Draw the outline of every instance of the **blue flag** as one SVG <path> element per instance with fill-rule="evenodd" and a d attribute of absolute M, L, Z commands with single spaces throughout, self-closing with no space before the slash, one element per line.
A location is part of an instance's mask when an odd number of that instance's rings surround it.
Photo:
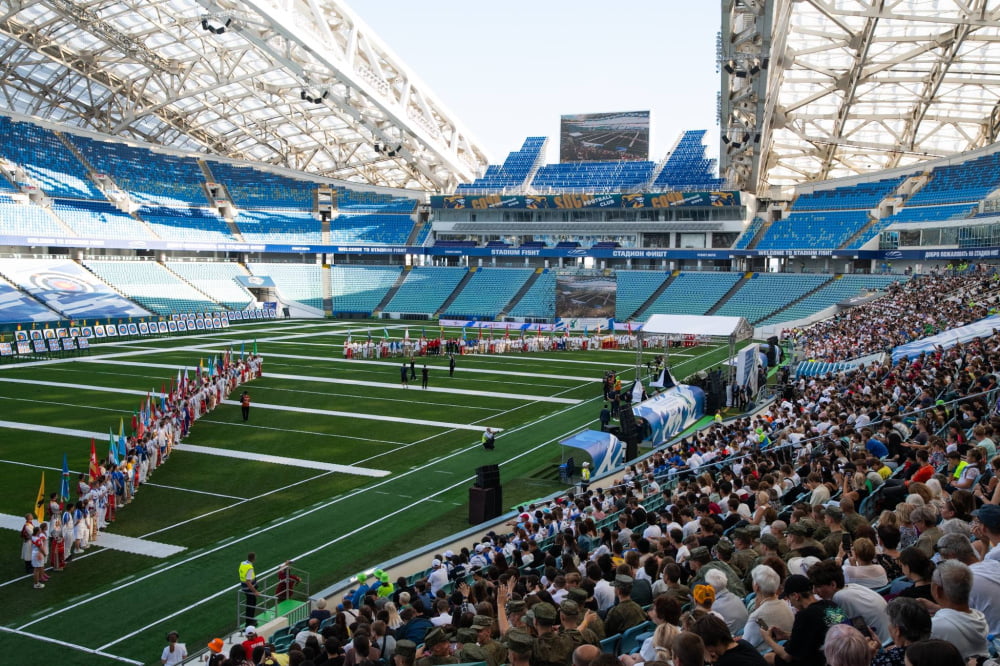
<path fill-rule="evenodd" d="M 70 494 L 70 481 L 69 477 L 70 475 L 66 453 L 64 453 L 62 471 L 62 477 L 60 489 L 60 496 L 62 501 L 65 502 L 69 500 Z"/>
<path fill-rule="evenodd" d="M 109 455 L 115 465 L 121 464 L 120 463 L 118 448 L 118 442 L 109 428 Z"/>

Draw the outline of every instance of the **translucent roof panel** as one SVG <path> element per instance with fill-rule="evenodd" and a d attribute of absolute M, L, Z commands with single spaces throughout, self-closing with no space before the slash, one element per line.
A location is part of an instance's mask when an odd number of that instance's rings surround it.
<path fill-rule="evenodd" d="M 11 6 L 0 22 L 0 49 L 5 75 L 0 77 L 1 99 L 8 110 L 114 135 L 240 159 L 256 159 L 332 178 L 426 191 L 449 191 L 459 182 L 469 182 L 487 166 L 484 152 L 455 118 L 394 53 L 340 0 L 259 0 L 252 4 L 221 0 L 38 0 Z"/>
<path fill-rule="evenodd" d="M 767 94 L 770 110 L 763 122 L 764 144 L 757 191 L 906 165 L 977 148 L 997 141 L 1000 121 L 1000 0 L 776 0 L 775 16 L 788 15 L 787 23 L 773 25 L 772 45 L 780 45 L 768 55 Z"/>

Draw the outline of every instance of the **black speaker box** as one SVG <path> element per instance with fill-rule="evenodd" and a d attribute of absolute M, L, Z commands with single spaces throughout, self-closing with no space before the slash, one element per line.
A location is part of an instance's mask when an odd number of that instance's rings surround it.
<path fill-rule="evenodd" d="M 499 517 L 502 513 L 502 488 L 498 487 L 486 488 L 473 486 L 469 488 L 469 525 L 477 525 Z"/>
<path fill-rule="evenodd" d="M 476 470 L 476 486 L 482 488 L 496 488 L 500 487 L 500 474 L 498 465 L 494 464 L 478 467 Z"/>

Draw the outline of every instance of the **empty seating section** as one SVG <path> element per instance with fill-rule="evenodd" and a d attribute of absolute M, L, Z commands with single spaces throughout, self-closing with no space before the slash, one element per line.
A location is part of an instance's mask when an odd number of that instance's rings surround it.
<path fill-rule="evenodd" d="M 707 130 L 692 130 L 684 133 L 671 153 L 654 181 L 652 190 L 668 189 L 689 191 L 704 190 L 714 191 L 723 187 L 725 180 L 715 177 L 717 160 L 706 158 L 704 140 Z"/>
<path fill-rule="evenodd" d="M 894 282 L 907 280 L 905 276 L 885 275 L 843 275 L 824 286 L 814 293 L 793 304 L 786 309 L 773 315 L 762 321 L 760 325 L 768 325 L 781 322 L 792 321 L 804 318 L 847 299 L 869 290 L 884 289 Z"/>
<path fill-rule="evenodd" d="M 567 189 L 584 190 L 588 192 L 612 192 L 641 187 L 647 183 L 651 176 L 654 163 L 647 161 L 624 160 L 615 162 L 577 162 L 550 164 L 540 167 L 532 181 L 532 187 L 540 191 L 548 189 Z"/>
<path fill-rule="evenodd" d="M 881 201 L 898 187 L 906 177 L 896 177 L 898 178 L 880 180 L 875 182 L 865 182 L 854 185 L 816 191 L 800 195 L 793 203 L 793 211 L 860 209 L 872 209 Z"/>
<path fill-rule="evenodd" d="M 742 276 L 742 273 L 712 273 L 681 272 L 640 317 L 643 321 L 653 314 L 690 314 L 703 315 L 723 296 L 733 287 Z"/>
<path fill-rule="evenodd" d="M 138 214 L 153 230 L 160 238 L 190 241 L 217 242 L 229 242 L 237 240 L 231 233 L 225 221 L 212 210 L 205 208 L 174 208 L 145 206 L 139 209 Z"/>
<path fill-rule="evenodd" d="M 342 313 L 354 313 L 371 314 L 386 295 L 397 279 L 403 268 L 400 267 L 366 266 L 341 266 L 330 267 L 330 276 L 334 315 Z"/>
<path fill-rule="evenodd" d="M 408 214 L 371 214 L 349 215 L 342 214 L 330 221 L 330 242 L 335 243 L 356 243 L 405 244 L 413 228 L 414 223 Z"/>
<path fill-rule="evenodd" d="M 868 210 L 848 210 L 805 213 L 793 213 L 784 219 L 774 221 L 757 245 L 757 250 L 814 248 L 819 249 L 835 249 L 843 245 L 870 221 Z"/>
<path fill-rule="evenodd" d="M 236 281 L 236 277 L 248 275 L 238 263 L 214 261 L 212 262 L 166 262 L 166 267 L 228 309 L 238 310 L 246 307 L 256 299 L 248 290 Z"/>
<path fill-rule="evenodd" d="M 152 240 L 154 236 L 144 224 L 116 208 L 109 201 L 54 199 L 51 210 L 80 236 L 95 238 L 114 238 Z"/>
<path fill-rule="evenodd" d="M 166 315 L 173 313 L 208 311 L 218 311 L 224 309 L 218 304 L 213 302 L 160 264 L 152 261 L 122 261 L 88 260 L 83 264 L 105 281 L 127 296 L 155 314 Z"/>
<path fill-rule="evenodd" d="M 247 263 L 247 266 L 253 275 L 262 276 L 268 276 L 272 278 L 281 297 L 299 302 L 319 309 L 323 307 L 322 271 L 321 267 L 315 264 L 308 264 L 265 262 Z"/>
<path fill-rule="evenodd" d="M 234 218 L 234 222 L 247 242 L 264 243 L 291 244 L 305 243 L 318 244 L 322 241 L 321 222 L 311 213 L 286 210 L 278 211 L 259 211 L 243 210 Z"/>
<path fill-rule="evenodd" d="M 196 160 L 190 157 L 181 157 L 160 153 L 144 148 L 118 143 L 97 141 L 90 138 L 67 134 L 67 138 L 78 148 L 94 169 L 111 177 L 119 188 L 127 192 L 136 202 L 166 206 L 195 206 L 207 204 L 203 186 L 205 178 Z"/>
<path fill-rule="evenodd" d="M 14 121 L 6 117 L 0 117 L 0 155 L 21 166 L 30 177 L 37 181 L 42 190 L 49 196 L 90 199 L 104 199 L 103 195 L 90 180 L 85 166 L 62 142 L 54 132 L 33 124 Z"/>
<path fill-rule="evenodd" d="M 210 172 L 217 183 L 224 184 L 233 203 L 239 208 L 266 209 L 287 209 L 309 211 L 314 210 L 314 195 L 318 184 L 256 169 L 252 167 L 237 166 L 219 162 L 207 162 Z"/>
<path fill-rule="evenodd" d="M 0 226 L 4 235 L 29 236 L 61 236 L 72 235 L 69 231 L 63 226 L 45 209 L 37 205 L 14 203 L 10 196 L 0 195 Z"/>
<path fill-rule="evenodd" d="M 754 275 L 713 314 L 720 316 L 738 316 L 746 318 L 750 323 L 755 323 L 787 304 L 814 289 L 830 279 L 831 275 L 793 274 L 776 274 L 764 273 Z"/>
<path fill-rule="evenodd" d="M 889 224 L 904 222 L 936 222 L 948 220 L 970 218 L 978 213 L 978 204 L 961 203 L 957 204 L 934 206 L 921 206 L 915 207 L 908 205 L 896 212 L 896 214 L 883 220 Z"/>
<path fill-rule="evenodd" d="M 615 318 L 620 321 L 625 321 L 632 317 L 638 308 L 642 306 L 657 289 L 669 278 L 670 274 L 662 271 L 617 271 L 617 293 Z"/>
<path fill-rule="evenodd" d="M 556 273 L 546 268 L 543 273 L 539 275 L 533 284 L 515 304 L 508 314 L 513 317 L 527 317 L 550 318 L 555 316 L 555 301 Z"/>
<path fill-rule="evenodd" d="M 409 273 L 399 289 L 385 308 L 385 312 L 412 313 L 435 313 L 451 294 L 468 271 L 465 267 L 415 267 Z"/>
<path fill-rule="evenodd" d="M 4 279 L 0 277 L 0 323 L 39 322 L 59 320 L 60 316 L 34 299 L 17 289 Z M 4 272 L 4 261 L 0 261 L 0 273 Z"/>
<path fill-rule="evenodd" d="M 26 292 L 66 318 L 150 316 L 149 312 L 123 297 L 92 273 L 74 261 L 66 259 L 8 259 L 0 261 L 0 272 Z"/>
<path fill-rule="evenodd" d="M 471 278 L 449 306 L 444 316 L 456 318 L 493 318 L 499 313 L 524 285 L 528 278 L 534 273 L 534 269 L 480 268 L 473 273 Z"/>
<path fill-rule="evenodd" d="M 754 217 L 747 229 L 742 233 L 738 239 L 734 249 L 747 249 L 765 222 L 763 218 L 759 217 Z"/>
<path fill-rule="evenodd" d="M 978 202 L 1000 185 L 1000 152 L 978 158 L 953 165 L 937 167 L 932 172 L 930 181 L 907 200 L 907 207 L 912 206 L 966 202 Z"/>
<path fill-rule="evenodd" d="M 526 178 L 541 158 L 546 141 L 546 137 L 528 137 L 525 141 L 520 150 L 510 153 L 502 165 L 488 165 L 485 174 L 470 184 L 459 184 L 457 191 L 465 191 L 488 190 L 498 191 L 508 188 L 517 188 L 523 185 Z"/>
<path fill-rule="evenodd" d="M 413 198 L 403 197 L 362 190 L 356 190 L 338 186 L 334 188 L 337 193 L 336 207 L 342 212 L 348 211 L 355 213 L 412 213 L 416 207 L 417 201 Z"/>

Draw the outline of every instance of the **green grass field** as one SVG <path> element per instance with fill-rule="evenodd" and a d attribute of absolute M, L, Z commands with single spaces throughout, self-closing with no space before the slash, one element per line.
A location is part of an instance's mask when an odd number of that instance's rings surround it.
<path fill-rule="evenodd" d="M 124 418 L 127 424 L 143 393 L 170 381 L 180 367 L 193 368 L 201 358 L 256 340 L 264 361 L 264 376 L 248 385 L 254 403 L 249 424 L 242 423 L 239 406 L 224 404 L 198 421 L 185 444 L 265 454 L 387 471 L 383 478 L 178 451 L 151 478 L 108 531 L 186 548 L 166 560 L 95 547 L 53 576 L 44 590 L 34 590 L 20 560 L 18 535 L 9 529 L 0 556 L 0 653 L 65 664 L 111 664 L 117 657 L 157 664 L 166 631 L 178 630 L 192 653 L 213 637 L 236 629 L 237 565 L 251 549 L 258 554 L 258 576 L 290 558 L 309 573 L 313 591 L 467 527 L 467 493 L 479 464 L 500 463 L 507 506 L 562 489 L 553 472 L 560 459 L 559 440 L 597 422 L 602 372 L 614 368 L 631 380 L 635 354 L 627 350 L 459 357 L 455 376 L 449 379 L 446 358 L 427 358 L 433 392 L 420 390 L 419 379 L 404 391 L 399 382 L 399 360 L 344 360 L 341 346 L 349 330 L 357 340 L 369 326 L 362 322 L 271 321 L 170 338 L 108 342 L 95 345 L 90 356 L 45 363 L 0 365 L 0 486 L 0 513 L 22 515 L 32 508 L 43 468 L 48 492 L 58 490 L 63 452 L 74 472 L 85 470 L 91 444 L 87 437 L 11 427 L 13 423 L 104 433 Z M 725 349 L 681 349 L 670 358 L 679 378 L 723 360 Z M 487 426 L 504 429 L 492 453 L 479 446 L 479 431 Z M 99 455 L 107 452 L 107 435 L 97 441 Z M 402 338 L 402 325 L 389 332 Z"/>

